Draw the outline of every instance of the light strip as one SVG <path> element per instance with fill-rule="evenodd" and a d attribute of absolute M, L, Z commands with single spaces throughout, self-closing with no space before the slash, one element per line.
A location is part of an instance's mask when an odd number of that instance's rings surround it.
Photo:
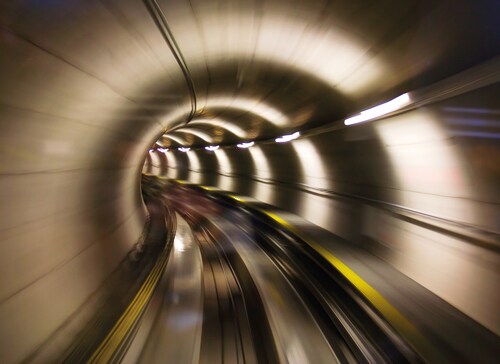
<path fill-rule="evenodd" d="M 344 125 L 350 125 L 359 123 L 373 119 L 392 112 L 397 110 L 408 104 L 410 102 L 410 98 L 408 93 L 404 93 L 406 94 L 401 95 L 396 98 L 385 103 L 363 111 L 360 114 L 344 120 Z"/>
<path fill-rule="evenodd" d="M 206 146 L 205 149 L 209 151 L 214 151 L 220 148 L 219 147 L 218 145 L 213 145 L 215 146 Z"/>
<path fill-rule="evenodd" d="M 178 150 L 182 152 L 187 152 L 191 149 L 188 147 L 179 147 Z"/>
<path fill-rule="evenodd" d="M 254 142 L 252 141 L 250 142 L 246 142 L 237 144 L 237 147 L 240 148 L 248 148 L 253 146 L 254 144 Z"/>
<path fill-rule="evenodd" d="M 298 138 L 300 135 L 300 133 L 298 131 L 294 133 L 289 135 L 285 135 L 281 137 L 276 138 L 275 141 L 279 143 L 287 142 Z"/>
<path fill-rule="evenodd" d="M 169 149 L 167 148 L 158 147 L 157 150 L 160 152 L 164 153 L 168 152 Z"/>

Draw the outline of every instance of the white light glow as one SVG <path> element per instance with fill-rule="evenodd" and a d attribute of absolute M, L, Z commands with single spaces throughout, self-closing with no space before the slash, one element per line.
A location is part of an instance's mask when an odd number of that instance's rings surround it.
<path fill-rule="evenodd" d="M 166 134 L 164 135 L 163 136 L 163 137 L 168 138 L 182 145 L 185 144 L 185 141 L 182 139 L 178 137 L 170 135 L 171 134 Z"/>
<path fill-rule="evenodd" d="M 194 135 L 207 142 L 210 143 L 212 142 L 212 138 L 207 134 L 201 131 L 189 128 L 179 128 L 181 129 L 177 129 L 174 131 L 172 132 L 178 133 L 176 132 L 182 133 L 186 133 Z"/>
<path fill-rule="evenodd" d="M 246 142 L 237 144 L 237 147 L 240 148 L 248 148 L 253 146 L 254 144 L 254 142 L 252 141 L 250 142 Z"/>
<path fill-rule="evenodd" d="M 198 23 L 186 19 L 176 24 L 177 41 L 183 45 L 183 53 L 186 59 L 202 59 L 209 64 L 217 64 L 222 60 L 229 62 L 237 62 L 246 59 L 251 60 L 256 64 L 263 62 L 278 67 L 296 69 L 305 74 L 310 75 L 346 95 L 357 97 L 379 90 L 380 83 L 388 79 L 396 80 L 391 63 L 375 51 L 371 42 L 366 38 L 335 21 L 328 21 L 328 27 L 320 26 L 310 26 L 312 18 L 306 15 L 297 17 L 285 17 L 283 11 L 271 11 L 259 20 L 259 26 L 256 27 L 254 11 L 240 12 L 238 17 L 222 17 L 215 7 L 207 7 Z M 162 125 L 167 126 L 185 119 L 190 111 L 190 104 L 185 102 L 160 118 Z M 247 79 L 242 71 L 242 80 Z"/>
<path fill-rule="evenodd" d="M 235 135 L 240 138 L 246 138 L 247 134 L 245 130 L 229 122 L 223 121 L 224 120 L 212 119 L 197 119 L 190 122 L 189 125 L 197 125 L 195 124 L 209 125 L 219 127 L 224 129 Z"/>
<path fill-rule="evenodd" d="M 344 125 L 350 125 L 355 124 L 370 120 L 395 111 L 405 106 L 410 102 L 410 98 L 408 93 L 404 93 L 406 94 L 401 95 L 396 98 L 385 103 L 363 111 L 360 114 L 344 120 Z"/>
<path fill-rule="evenodd" d="M 249 149 L 250 154 L 252 158 L 254 167 L 254 174 L 258 179 L 268 180 L 272 178 L 271 166 L 261 147 L 257 146 Z M 255 184 L 255 190 L 253 194 L 258 200 L 263 201 L 268 203 L 272 203 L 272 197 L 273 193 L 271 185 L 257 181 Z"/>
<path fill-rule="evenodd" d="M 207 146 L 204 148 L 208 151 L 214 151 L 220 148 L 219 147 L 218 145 L 214 145 L 212 146 Z"/>
<path fill-rule="evenodd" d="M 176 237 L 174 241 L 174 249 L 179 252 L 183 252 L 187 249 L 186 248 L 182 234 L 176 234 Z"/>
<path fill-rule="evenodd" d="M 295 132 L 295 133 L 276 138 L 275 141 L 279 143 L 287 142 L 298 138 L 300 135 L 300 133 L 299 132 Z"/>
<path fill-rule="evenodd" d="M 209 65 L 223 59 L 228 61 L 250 59 L 256 63 L 264 62 L 291 67 L 321 80 L 345 94 L 354 95 L 376 89 L 378 83 L 386 77 L 394 77 L 384 58 L 374 53 L 372 42 L 345 26 L 341 26 L 342 22 L 328 21 L 328 26 L 310 26 L 313 19 L 306 10 L 303 16 L 282 16 L 286 11 L 286 4 L 282 7 L 276 4 L 278 11 L 268 11 L 259 21 L 259 26 L 255 27 L 255 15 L 254 11 L 241 12 L 238 17 L 230 17 L 222 18 L 217 11 L 207 8 L 199 25 L 199 32 L 193 31 L 193 24 L 188 22 L 180 26 L 177 32 L 181 33 L 177 42 L 184 44 L 183 52 L 186 59 L 199 59 L 203 57 Z M 360 70 L 363 77 L 358 77 Z"/>
<path fill-rule="evenodd" d="M 151 165 L 151 173 L 157 175 L 161 174 L 160 173 L 161 160 L 160 159 L 158 153 L 154 153 L 154 150 L 149 150 L 151 151 L 150 155 Z"/>
<path fill-rule="evenodd" d="M 179 147 L 178 150 L 182 152 L 187 152 L 191 149 L 188 147 Z"/>
<path fill-rule="evenodd" d="M 456 221 L 469 221 L 473 224 L 480 224 L 480 217 L 472 212 L 470 202 L 464 197 L 472 195 L 473 185 L 468 173 L 468 167 L 464 164 L 461 156 L 434 114 L 427 110 L 418 110 L 398 116 L 395 120 L 385 120 L 377 124 L 375 128 L 384 145 L 396 178 L 397 202 L 406 207 Z"/>
<path fill-rule="evenodd" d="M 198 157 L 196 153 L 196 151 L 191 151 L 187 153 L 187 154 L 189 162 L 189 175 L 187 179 L 191 182 L 194 183 L 201 183 L 202 175 L 202 173 L 200 173 L 200 162 Z"/>
<path fill-rule="evenodd" d="M 157 150 L 160 152 L 164 153 L 168 152 L 169 149 L 167 148 L 158 147 Z"/>
<path fill-rule="evenodd" d="M 148 154 L 146 157 L 146 158 L 143 165 L 143 173 L 149 173 L 149 169 L 150 171 L 152 161 L 151 160 L 151 156 Z"/>
<path fill-rule="evenodd" d="M 175 154 L 176 153 L 167 153 L 165 154 L 167 161 L 167 172 L 166 174 L 168 178 L 177 178 L 178 174 L 177 165 L 177 160 Z"/>
<path fill-rule="evenodd" d="M 330 179 L 324 162 L 322 156 L 313 142 L 307 139 L 301 139 L 292 144 L 298 159 L 300 163 L 302 183 L 308 188 L 315 189 L 330 189 Z M 327 229 L 332 223 L 332 212 L 330 211 L 331 205 L 327 203 L 320 197 L 310 193 L 302 193 L 300 199 L 300 210 L 302 215 L 308 220 Z"/>
<path fill-rule="evenodd" d="M 233 178 L 225 175 L 229 175 L 233 172 L 231 164 L 229 158 L 224 150 L 218 150 L 214 153 L 217 159 L 219 172 L 220 173 L 219 178 L 217 185 L 220 189 L 225 190 L 231 191 L 233 186 Z"/>

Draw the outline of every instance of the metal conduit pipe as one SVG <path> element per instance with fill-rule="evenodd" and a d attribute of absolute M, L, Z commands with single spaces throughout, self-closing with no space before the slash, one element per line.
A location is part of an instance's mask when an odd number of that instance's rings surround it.
<path fill-rule="evenodd" d="M 45 1 L 4 2 L 0 3 L 0 336 L 0 362 L 55 361 L 75 341 L 90 317 L 99 312 L 98 292 L 103 283 L 141 239 L 149 217 L 140 190 L 141 171 L 167 171 L 168 176 L 231 190 L 278 206 L 344 239 L 334 247 L 348 260 L 351 246 L 369 254 L 363 263 L 383 262 L 383 268 L 402 278 L 399 285 L 381 282 L 381 293 L 404 292 L 406 301 L 422 290 L 432 295 L 434 303 L 442 300 L 496 338 L 500 332 L 497 310 L 499 177 L 498 82 L 480 72 L 469 82 L 482 84 L 458 95 L 452 87 L 441 89 L 432 103 L 347 128 L 343 121 L 404 94 L 429 87 L 498 61 L 500 41 L 498 1 L 408 1 L 384 0 L 376 3 L 278 0 L 248 2 L 192 0 L 180 1 L 157 0 L 145 2 L 128 0 L 77 0 L 69 2 Z M 170 149 L 154 170 L 148 152 L 160 136 L 186 123 L 186 96 L 192 100 L 188 120 L 197 120 L 197 109 L 203 109 L 203 122 L 195 126 L 221 148 L 207 151 L 205 140 L 185 132 L 182 138 L 160 138 L 159 144 Z M 287 143 L 263 143 L 298 131 L 306 136 Z M 360 264 L 356 273 L 374 279 L 368 268 Z M 436 339 L 439 343 L 448 332 L 460 334 L 453 324 Z M 247 149 L 236 148 L 237 144 L 256 140 L 256 145 Z M 423 324 L 440 321 L 431 314 Z M 181 146 L 192 148 L 187 154 L 176 150 Z M 407 315 L 418 318 L 414 308 Z"/>

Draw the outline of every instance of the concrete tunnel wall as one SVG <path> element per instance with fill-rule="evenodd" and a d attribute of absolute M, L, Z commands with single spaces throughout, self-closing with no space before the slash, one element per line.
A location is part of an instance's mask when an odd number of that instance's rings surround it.
<path fill-rule="evenodd" d="M 0 196 L 4 208 L 1 219 L 0 310 L 0 349 L 2 363 L 18 362 L 26 355 L 40 348 L 58 353 L 68 343 L 64 338 L 72 340 L 95 308 L 88 304 L 93 293 L 139 239 L 144 228 L 147 214 L 140 195 L 139 175 L 147 148 L 160 128 L 156 123 L 122 119 L 112 111 L 96 114 L 100 104 L 103 110 L 127 106 L 128 102 L 96 78 L 89 77 L 77 69 L 13 36 L 6 45 L 10 56 L 0 59 L 2 86 L 14 91 L 8 94 L 2 93 L 0 120 L 1 157 Z M 18 58 L 34 60 L 39 65 L 22 78 Z M 74 87 L 65 82 L 48 82 L 55 78 L 63 80 L 68 78 L 86 84 L 86 88 Z M 44 92 L 33 98 L 28 97 L 30 91 L 41 88 L 43 83 Z M 51 336 L 56 332 L 61 335 L 60 342 L 55 342 Z M 61 103 L 53 103 L 52 99 L 59 99 Z"/>
<path fill-rule="evenodd" d="M 141 75 L 141 69 L 148 69 L 161 75 L 163 81 L 175 84 L 181 76 L 168 49 L 163 58 L 139 45 L 101 4 L 85 2 L 81 4 L 41 3 L 15 7 L 3 3 L 0 8 L 0 89 L 0 199 L 2 206 L 0 221 L 0 361 L 4 363 L 19 362 L 35 353 L 40 361 L 54 361 L 76 337 L 89 318 L 96 312 L 95 294 L 104 280 L 140 239 L 147 219 L 147 213 L 140 192 L 140 174 L 148 148 L 165 129 L 155 116 L 157 110 L 167 110 L 178 102 L 166 103 L 151 111 L 146 89 L 151 81 L 158 81 L 158 75 L 150 79 Z M 152 22 L 147 20 L 144 27 L 150 27 L 150 44 L 159 43 L 164 51 L 163 41 Z M 148 19 L 144 6 L 138 2 L 136 14 Z M 175 71 L 170 74 L 164 70 L 169 67 Z M 140 99 L 134 92 L 144 95 Z"/>
<path fill-rule="evenodd" d="M 293 212 L 345 239 L 346 243 L 361 245 L 394 267 L 494 332 L 500 334 L 500 321 L 496 304 L 500 299 L 500 295 L 495 288 L 499 278 L 495 237 L 489 233 L 498 234 L 500 227 L 498 218 L 500 198 L 498 187 L 500 149 L 498 144 L 499 126 L 495 107 L 500 85 L 496 83 L 419 109 L 374 122 L 323 133 L 283 144 L 278 143 L 257 145 L 249 149 L 225 148 L 216 151 L 194 150 L 184 153 L 173 151 L 165 153 L 171 164 L 166 176 L 219 187 L 250 196 Z"/>
<path fill-rule="evenodd" d="M 252 149 L 243 153 L 223 149 L 214 154 L 192 152 L 185 155 L 168 153 L 144 164 L 148 150 L 161 135 L 189 112 L 188 93 L 181 71 L 141 1 L 92 0 L 88 1 L 7 1 L 0 3 L 0 202 L 0 362 L 17 363 L 35 353 L 45 360 L 54 359 L 72 342 L 96 308 L 93 296 L 103 281 L 140 238 L 148 215 L 140 196 L 140 171 L 168 174 L 242 192 L 294 211 L 357 244 L 361 234 L 389 244 L 372 225 L 386 225 L 401 232 L 405 227 L 371 206 L 298 192 L 297 184 L 391 202 L 497 231 L 490 218 L 496 214 L 498 167 L 481 156 L 498 154 L 498 147 L 487 141 L 476 145 L 474 140 L 424 134 L 425 138 L 444 141 L 436 147 L 443 151 L 451 149 L 467 185 L 480 184 L 481 188 L 453 189 L 450 197 L 438 197 L 448 185 L 445 178 L 436 194 L 423 180 L 412 190 L 401 156 L 418 151 L 412 148 L 390 157 L 390 150 L 403 148 L 382 140 L 383 126 L 395 123 L 392 119 L 354 129 L 330 133 L 286 145 Z M 453 1 L 413 3 L 408 8 L 402 2 L 387 0 L 381 6 L 359 2 L 332 2 L 330 9 L 321 1 L 296 2 L 292 7 L 287 1 L 243 2 L 233 7 L 233 0 L 219 8 L 204 1 L 159 1 L 168 10 L 173 30 L 198 83 L 198 97 L 208 99 L 211 94 L 234 95 L 240 86 L 235 77 L 271 69 L 285 80 L 291 71 L 312 79 L 308 91 L 321 84 L 323 90 L 341 89 L 350 106 L 327 99 L 323 103 L 341 115 L 405 90 L 412 81 L 420 85 L 475 64 L 492 53 L 489 46 L 496 38 L 483 37 L 495 19 L 477 22 L 477 18 L 494 11 L 473 12 Z M 468 304 L 465 289 L 443 287 L 454 270 L 449 266 L 434 288 L 416 262 L 398 261 L 388 250 L 373 249 L 393 264 L 498 333 L 498 318 L 489 321 L 493 310 L 487 306 L 481 314 L 477 297 L 485 293 L 491 279 L 486 270 L 497 265 L 496 254 L 483 254 L 467 243 L 461 254 L 453 240 L 442 253 L 468 261 L 467 287 L 484 278 L 475 288 L 478 293 Z M 298 114 L 288 103 L 291 89 L 273 94 L 272 100 Z M 241 93 L 261 100 L 272 84 Z M 476 46 L 472 51 L 453 43 L 458 37 Z M 445 118 L 437 116 L 428 128 L 443 128 Z M 450 3 L 461 12 L 448 25 Z M 418 234 L 413 231 L 407 251 L 416 248 Z M 316 159 L 316 150 L 322 163 L 308 164 L 307 173 L 300 163 Z M 276 180 L 277 184 L 255 182 L 247 176 Z M 288 40 L 287 35 L 305 36 L 300 45 Z M 208 69 L 220 69 L 219 78 L 208 78 Z M 187 163 L 190 155 L 198 156 L 199 167 Z M 201 168 L 201 174 L 188 174 L 188 168 Z M 240 28 L 246 30 L 244 42 L 237 37 Z M 429 24 L 440 24 L 441 37 Z M 325 214 L 315 215 L 315 206 L 320 206 Z M 418 254 L 433 252 L 443 245 L 434 242 L 436 248 Z M 452 201 L 460 201 L 461 209 L 452 207 Z M 421 21 L 419 13 L 430 16 Z M 474 42 L 480 36 L 488 41 Z M 463 272 L 459 261 L 456 270 Z M 380 168 L 369 167 L 375 162 Z"/>

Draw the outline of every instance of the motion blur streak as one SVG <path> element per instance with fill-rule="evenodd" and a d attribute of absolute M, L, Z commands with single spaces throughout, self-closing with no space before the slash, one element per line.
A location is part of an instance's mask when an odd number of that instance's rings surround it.
<path fill-rule="evenodd" d="M 158 151 L 155 150 L 150 152 L 151 164 L 151 168 L 152 166 L 150 173 L 155 174 L 160 174 L 161 162 L 160 158 L 158 154 Z"/>
<path fill-rule="evenodd" d="M 312 142 L 309 140 L 301 139 L 303 140 L 294 141 L 292 145 L 300 162 L 302 181 L 306 188 L 325 190 L 331 189 L 330 183 L 330 179 L 324 166 L 322 157 Z M 330 211 L 325 204 L 318 204 L 317 200 L 321 198 L 307 193 L 303 193 L 300 200 L 300 210 L 303 211 L 303 216 L 308 220 L 320 225 L 325 225 L 331 218 Z"/>
<path fill-rule="evenodd" d="M 248 149 L 253 160 L 254 170 L 255 168 L 254 174 L 258 180 L 255 184 L 255 190 L 253 194 L 256 198 L 260 200 L 268 203 L 272 203 L 272 189 L 271 185 L 265 183 L 265 181 L 271 179 L 272 177 L 270 166 L 266 157 L 261 147 L 257 146 Z"/>
<path fill-rule="evenodd" d="M 433 113 L 418 110 L 387 121 L 376 126 L 377 132 L 384 143 L 397 179 L 397 192 L 395 202 L 406 207 L 452 221 L 464 222 L 480 225 L 483 217 L 476 203 L 472 202 L 474 192 L 468 169 L 460 156 L 458 148 L 438 123 Z M 495 319 L 496 314 L 485 308 L 496 300 L 494 293 L 486 291 L 479 297 L 473 294 L 465 298 L 463 294 L 464 290 L 471 293 L 482 287 L 494 285 L 497 278 L 484 266 L 473 263 L 472 255 L 463 255 L 464 249 L 474 255 L 481 254 L 481 249 L 466 245 L 461 241 L 434 231 L 410 224 L 404 221 L 380 216 L 373 221 L 378 227 L 370 226 L 369 231 L 377 241 L 381 239 L 380 231 L 386 227 L 384 242 L 390 246 L 397 246 L 403 238 L 409 253 L 398 256 L 393 264 L 410 277 L 423 284 L 470 315 L 483 322 L 488 327 Z M 457 275 L 464 276 L 459 282 L 454 279 Z M 457 249 L 449 249 L 450 245 Z"/>
<path fill-rule="evenodd" d="M 257 61 L 270 61 L 278 65 L 291 63 L 301 71 L 310 74 L 347 93 L 353 93 L 365 90 L 388 73 L 378 58 L 371 54 L 366 44 L 353 33 L 336 26 L 335 17 L 330 18 L 330 27 L 325 31 L 312 22 L 321 15 L 322 6 L 318 3 L 308 7 L 303 4 L 298 5 L 301 17 L 291 18 L 280 12 L 281 4 L 266 3 L 262 5 L 254 4 L 243 5 L 237 19 L 233 18 L 227 19 L 220 27 L 220 18 L 215 14 L 208 14 L 199 25 L 199 35 L 192 31 L 191 23 L 180 24 L 174 31 L 179 37 L 179 43 L 188 45 L 183 49 L 187 59 L 197 59 L 199 50 L 196 40 L 197 35 L 204 44 L 206 61 L 211 63 L 224 58 L 229 61 L 233 59 L 244 60 L 251 57 Z M 242 24 L 255 29 L 255 14 L 263 13 L 263 19 L 258 20 L 258 42 L 251 38 L 253 32 L 238 38 Z M 211 6 L 198 3 L 196 7 L 202 11 Z M 363 77 L 354 77 L 356 67 Z M 228 53 L 226 49 L 231 49 L 233 53 Z M 348 28 L 350 24 L 342 24 Z M 188 40 L 188 33 L 191 41 Z"/>
<path fill-rule="evenodd" d="M 230 176 L 233 170 L 229 159 L 225 150 L 217 149 L 214 153 L 217 159 L 219 175 L 218 186 L 222 189 L 231 191 L 233 188 L 232 183 L 233 185 L 233 178 Z"/>
<path fill-rule="evenodd" d="M 178 178 L 177 173 L 178 175 L 177 162 L 176 153 L 172 152 L 165 153 L 165 154 L 167 162 L 167 172 L 166 177 L 174 179 Z"/>
<path fill-rule="evenodd" d="M 426 198 L 412 198 L 412 194 L 423 194 L 439 196 L 443 199 L 447 196 L 450 203 L 452 198 L 465 198 L 471 195 L 471 183 L 468 178 L 466 170 L 459 158 L 458 151 L 437 121 L 433 113 L 418 110 L 386 121 L 375 126 L 376 130 L 385 146 L 398 180 L 398 189 L 401 195 L 398 199 L 400 204 L 422 211 L 426 211 L 435 215 L 461 221 L 467 220 L 462 217 L 463 210 L 456 205 L 449 209 L 444 209 L 442 204 L 434 204 Z"/>
<path fill-rule="evenodd" d="M 181 146 L 185 144 L 186 143 L 185 140 L 179 137 L 171 135 L 172 134 L 167 134 L 162 137 L 170 139 L 173 141 L 181 145 Z"/>
<path fill-rule="evenodd" d="M 231 122 L 221 120 L 213 119 L 197 119 L 192 121 L 188 124 L 192 125 L 201 124 L 206 124 L 215 126 L 223 128 L 227 130 L 235 135 L 240 138 L 245 138 L 247 134 L 245 130 L 237 126 L 230 123 Z"/>
<path fill-rule="evenodd" d="M 358 115 L 352 117 L 345 120 L 345 125 L 350 125 L 362 122 L 382 116 L 388 114 L 397 110 L 405 106 L 410 102 L 410 98 L 408 94 L 404 94 L 392 100 L 385 103 L 363 111 Z"/>
<path fill-rule="evenodd" d="M 289 121 L 285 114 L 284 114 L 277 109 L 258 99 L 245 98 L 241 97 L 233 97 L 229 98 L 218 97 L 214 98 L 209 98 L 206 102 L 204 108 L 208 110 L 213 108 L 234 109 L 243 111 L 257 115 L 276 126 L 286 126 Z"/>
<path fill-rule="evenodd" d="M 164 352 L 182 351 L 181 360 L 217 363 L 334 362 L 497 362 L 500 355 L 500 218 L 500 12 L 498 0 L 381 0 L 377 1 L 281 0 L 110 0 L 0 1 L 0 363 L 85 362 L 106 346 L 113 360 L 159 361 Z M 389 303 L 420 334 L 413 336 L 395 329 L 389 318 L 338 270 L 345 266 Z M 147 280 L 157 261 L 158 245 L 171 255 L 156 289 Z M 109 333 L 129 308 L 133 314 L 111 346 L 104 345 Z M 177 225 L 185 248 L 173 247 L 173 234 Z M 429 351 L 413 339 L 420 335 L 434 347 Z M 160 31 L 168 23 L 170 48 Z M 350 125 L 343 124 L 352 117 L 366 121 Z M 137 294 L 145 281 L 150 295 Z M 268 214 L 279 217 L 290 225 L 281 225 Z M 170 338 L 186 339 L 177 346 Z M 141 306 L 129 305 L 140 296 Z M 343 264 L 330 264 L 331 255 Z M 164 318 L 169 325 L 153 324 Z M 215 152 L 204 148 L 217 145 Z"/>
<path fill-rule="evenodd" d="M 191 134 L 198 137 L 206 142 L 211 143 L 212 141 L 211 137 L 208 135 L 198 130 L 192 129 L 186 129 L 182 128 L 180 129 L 176 129 L 175 132 L 178 133 L 186 133 Z"/>
<path fill-rule="evenodd" d="M 194 183 L 200 183 L 201 181 L 202 176 L 200 171 L 201 165 L 200 167 L 200 162 L 196 151 L 189 151 L 187 154 L 189 161 L 189 175 L 187 179 L 193 182 Z"/>

